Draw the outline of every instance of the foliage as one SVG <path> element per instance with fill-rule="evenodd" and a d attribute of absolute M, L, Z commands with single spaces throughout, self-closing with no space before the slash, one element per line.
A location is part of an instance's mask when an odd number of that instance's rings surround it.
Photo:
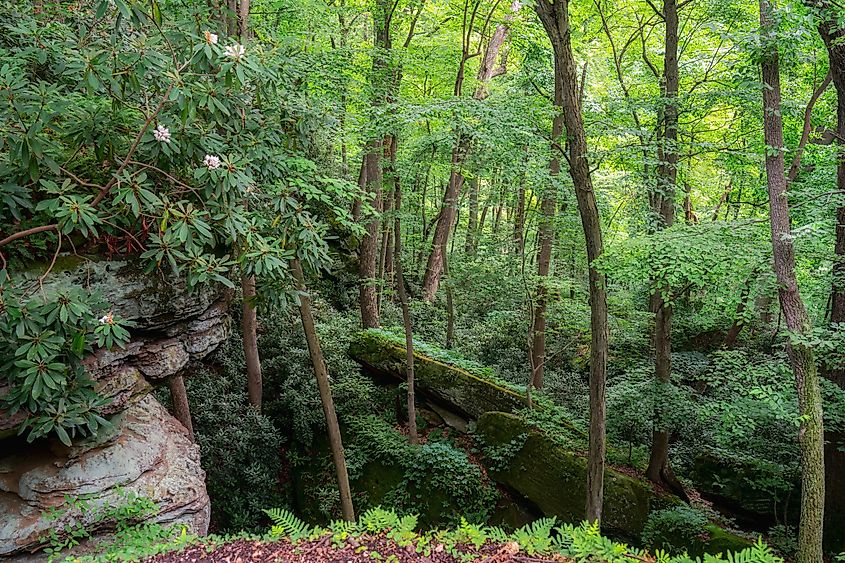
<path fill-rule="evenodd" d="M 17 431 L 26 433 L 28 442 L 53 433 L 68 447 L 73 438 L 93 435 L 102 427 L 110 427 L 110 423 L 99 414 L 106 401 L 94 391 L 94 382 L 87 376 L 81 362 L 84 356 L 98 348 L 112 349 L 125 346 L 130 336 L 126 328 L 132 324 L 109 310 L 108 305 L 78 288 L 47 292 L 42 288 L 43 279 L 13 281 L 5 268 L 0 273 L 0 370 L 11 389 L 0 398 L 0 405 L 12 415 L 22 410 L 27 416 Z"/>
<path fill-rule="evenodd" d="M 294 515 L 284 510 L 268 511 L 276 524 L 271 532 L 274 537 L 285 536 L 295 542 L 331 535 L 337 543 L 359 535 L 384 533 L 400 547 L 412 547 L 420 554 L 428 557 L 439 544 L 448 553 L 470 560 L 475 559 L 461 550 L 461 545 L 472 545 L 477 548 L 488 543 L 504 544 L 513 541 L 527 556 L 539 556 L 557 554 L 580 561 L 595 560 L 610 563 L 631 563 L 635 561 L 655 561 L 661 563 L 694 563 L 686 555 L 672 556 L 659 551 L 653 559 L 646 553 L 626 545 L 614 542 L 600 535 L 598 526 L 585 523 L 575 526 L 568 524 L 557 526 L 554 518 L 540 519 L 509 534 L 501 528 L 470 524 L 464 519 L 454 530 L 433 530 L 425 532 L 415 532 L 417 521 L 412 517 L 400 517 L 393 511 L 376 508 L 364 512 L 356 523 L 332 523 L 328 529 L 313 528 L 296 519 Z M 704 563 L 727 561 L 734 563 L 783 563 L 764 543 L 760 542 L 753 547 L 726 557 L 707 555 L 703 559 Z"/>
<path fill-rule="evenodd" d="M 204 369 L 188 378 L 188 393 L 197 443 L 200 447 L 202 466 L 206 473 L 206 485 L 211 501 L 212 518 L 218 531 L 257 530 L 262 524 L 262 510 L 270 498 L 277 506 L 286 500 L 280 482 L 282 467 L 279 451 L 284 439 L 275 424 L 266 416 L 258 413 L 247 401 L 240 363 L 233 369 L 229 363 L 220 374 Z M 220 357 L 237 357 L 237 341 L 232 340 L 221 352 Z"/>
<path fill-rule="evenodd" d="M 692 543 L 698 535 L 702 534 L 704 527 L 708 522 L 708 518 L 693 507 L 683 505 L 675 507 L 651 512 L 642 534 L 642 540 L 644 544 L 656 549 L 674 552 Z"/>
<path fill-rule="evenodd" d="M 81 288 L 35 300 L 30 295 L 54 265 L 48 265 L 38 283 L 23 286 L 17 278 L 29 264 L 69 250 L 103 254 L 123 253 L 138 256 L 148 271 L 171 270 L 186 277 L 189 289 L 210 282 L 233 287 L 242 274 L 260 277 L 261 300 L 288 303 L 296 299 L 289 280 L 288 262 L 298 256 L 309 270 L 328 266 L 326 217 L 356 233 L 347 205 L 358 191 L 353 184 L 322 174 L 307 153 L 321 116 L 301 103 L 301 69 L 282 49 L 260 42 L 245 46 L 208 34 L 217 24 L 207 5 L 183 7 L 162 13 L 158 4 L 102 0 L 46 4 L 44 10 L 31 10 L 31 3 L 5 0 L 0 21 L 0 192 L 9 204 L 0 209 L 3 244 L 3 253 L 0 361 L 11 388 L 3 403 L 13 411 L 25 406 L 31 414 L 23 424 L 31 439 L 53 432 L 66 444 L 72 436 L 94 432 L 104 421 L 96 416 L 101 403 L 85 380 L 78 359 L 95 345 L 108 348 L 127 342 L 126 324 Z M 97 324 L 97 316 L 105 312 L 107 321 Z"/>

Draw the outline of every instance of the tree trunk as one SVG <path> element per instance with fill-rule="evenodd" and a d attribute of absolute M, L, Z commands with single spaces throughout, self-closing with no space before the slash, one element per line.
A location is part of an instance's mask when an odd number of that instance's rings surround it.
<path fill-rule="evenodd" d="M 517 196 L 516 207 L 514 221 L 514 228 L 513 237 L 516 257 L 522 257 L 525 249 L 525 177 L 523 173 L 520 180 Z M 562 131 L 562 118 L 560 118 L 561 123 L 560 126 Z M 555 158 L 552 162 L 556 162 L 559 160 Z M 561 132 L 555 138 L 559 138 Z M 557 166 L 559 171 L 559 161 Z"/>
<path fill-rule="evenodd" d="M 355 518 L 342 440 L 339 425 L 331 391 L 328 374 L 321 350 L 311 309 L 311 302 L 306 290 L 303 271 L 299 259 L 294 259 L 291 264 L 297 288 L 300 293 L 300 315 L 309 350 L 311 360 L 317 382 L 328 430 L 329 440 L 337 477 L 340 495 L 342 513 L 344 520 L 352 522 Z"/>
<path fill-rule="evenodd" d="M 775 273 L 778 283 L 778 293 L 781 307 L 788 329 L 797 335 L 810 336 L 811 323 L 799 290 L 795 273 L 795 258 L 790 225 L 790 212 L 786 195 L 787 184 L 785 170 L 778 50 L 773 38 L 775 34 L 769 0 L 760 0 L 761 35 L 766 39 L 761 60 L 763 87 L 763 115 L 766 150 L 765 164 L 768 183 L 770 218 Z M 824 440 L 821 396 L 813 349 L 804 341 L 796 341 L 791 338 L 786 341 L 788 355 L 794 374 L 802 419 L 799 429 L 799 441 L 801 456 L 801 507 L 797 559 L 798 563 L 818 563 L 823 560 L 822 542 L 825 505 L 824 456 Z"/>
<path fill-rule="evenodd" d="M 394 270 L 398 295 L 401 304 L 406 345 L 406 370 L 407 394 L 407 408 L 410 443 L 415 444 L 419 443 L 416 422 L 415 393 L 414 355 L 413 335 L 408 298 L 405 288 L 402 260 L 401 225 L 400 221 L 401 201 L 401 189 L 396 189 L 395 194 L 395 216 L 394 225 L 395 251 L 394 256 L 395 266 Z"/>
<path fill-rule="evenodd" d="M 469 212 L 465 246 L 465 253 L 471 256 L 475 252 L 477 241 L 478 219 L 479 197 L 479 183 L 477 178 L 471 178 L 469 181 L 470 186 L 469 197 Z"/>
<path fill-rule="evenodd" d="M 587 144 L 577 83 L 577 71 L 572 51 L 567 0 L 538 0 L 535 8 L 550 38 L 555 54 L 555 89 L 559 94 L 566 132 L 570 169 L 584 233 L 588 260 L 591 316 L 590 390 L 590 418 L 586 512 L 588 521 L 599 522 L 601 518 L 606 447 L 605 392 L 608 339 L 607 304 L 604 278 L 593 265 L 603 252 L 601 226 L 587 156 Z M 556 142 L 552 150 L 560 150 Z"/>
<path fill-rule="evenodd" d="M 662 87 L 664 105 L 661 109 L 661 138 L 658 150 L 657 185 L 651 196 L 652 208 L 658 230 L 671 227 L 674 222 L 675 196 L 679 156 L 677 144 L 678 140 L 678 111 L 677 100 L 679 85 L 678 50 L 678 29 L 679 25 L 677 0 L 663 0 L 663 15 L 665 22 L 665 48 Z M 652 306 L 655 317 L 655 377 L 661 385 L 668 385 L 671 377 L 671 332 L 673 309 L 671 298 L 672 288 L 665 284 L 657 283 L 652 298 Z M 660 411 L 666 406 L 661 403 L 656 406 L 655 425 L 649 463 L 646 475 L 650 480 L 679 494 L 683 498 L 687 498 L 683 488 L 673 473 L 669 461 L 669 432 Z"/>
<path fill-rule="evenodd" d="M 242 310 L 243 347 L 247 373 L 248 393 L 250 404 L 260 411 L 262 407 L 262 394 L 263 390 L 261 364 L 257 344 L 256 284 L 254 275 L 242 276 L 243 305 Z"/>
<path fill-rule="evenodd" d="M 361 241 L 359 257 L 359 279 L 360 283 L 359 296 L 362 324 L 364 328 L 375 328 L 379 326 L 378 289 L 377 269 L 379 256 L 378 240 L 380 221 L 380 217 L 374 217 L 366 226 L 366 233 Z M 380 141 L 371 141 L 366 157 L 366 170 L 367 188 L 372 194 L 371 206 L 377 211 L 381 211 L 382 169 L 381 171 Z"/>
<path fill-rule="evenodd" d="M 245 41 L 249 39 L 250 28 L 249 27 L 250 0 L 239 0 L 238 21 L 238 33 L 241 41 Z"/>
<path fill-rule="evenodd" d="M 187 394 L 183 376 L 181 375 L 174 375 L 167 378 L 168 387 L 171 395 L 173 411 L 173 415 L 183 426 L 187 431 L 191 441 L 195 441 L 194 433 Z"/>
<path fill-rule="evenodd" d="M 546 313 L 547 303 L 547 292 L 546 283 L 550 269 L 552 248 L 554 236 L 553 223 L 556 205 L 555 183 L 554 179 L 560 172 L 560 159 L 555 156 L 550 161 L 550 174 L 553 179 L 550 186 L 548 186 L 541 203 L 541 215 L 538 226 L 537 272 L 538 278 L 535 307 L 533 314 L 531 361 L 532 373 L 532 386 L 538 390 L 544 387 Z M 524 186 L 521 182 L 515 222 L 515 230 L 518 223 L 520 232 L 520 250 L 524 252 Z M 557 114 L 553 120 L 552 129 L 552 138 L 554 142 L 560 144 L 564 126 L 562 114 Z M 556 88 L 555 106 L 561 107 L 560 88 Z"/>
<path fill-rule="evenodd" d="M 845 194 L 845 102 L 845 28 L 839 26 L 829 1 L 813 2 L 820 10 L 819 31 L 828 51 L 831 77 L 837 94 L 837 189 L 840 194 Z M 825 514 L 825 546 L 833 552 L 845 551 L 845 537 L 841 537 L 845 526 L 845 481 L 842 477 L 845 473 L 845 433 L 827 432 L 825 452 L 826 485 Z M 830 320 L 832 324 L 845 323 L 845 205 L 840 205 L 836 211 L 834 257 L 830 305 Z M 845 390 L 845 370 L 837 367 L 827 373 L 827 377 Z M 807 111 L 812 107 L 812 99 Z"/>
<path fill-rule="evenodd" d="M 443 272 L 446 284 L 447 312 L 447 327 L 445 349 L 452 349 L 454 342 L 454 315 L 453 292 L 453 284 L 450 276 L 448 252 L 443 252 L 442 257 L 443 265 Z"/>

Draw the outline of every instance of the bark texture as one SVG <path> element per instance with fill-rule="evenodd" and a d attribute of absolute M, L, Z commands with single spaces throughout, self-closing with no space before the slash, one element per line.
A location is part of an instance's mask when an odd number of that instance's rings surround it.
<path fill-rule="evenodd" d="M 817 563 L 823 560 L 822 549 L 825 493 L 824 470 L 824 444 L 821 396 L 813 349 L 800 338 L 807 335 L 811 329 L 811 323 L 799 290 L 795 273 L 795 257 L 790 228 L 790 212 L 786 196 L 787 182 L 785 170 L 778 53 L 776 44 L 770 39 L 765 46 L 761 63 L 763 84 L 763 111 L 764 131 L 767 154 L 765 164 L 768 183 L 771 231 L 775 273 L 777 278 L 779 301 L 787 327 L 797 338 L 787 340 L 787 351 L 795 378 L 799 402 L 799 412 L 804 418 L 799 429 L 799 440 L 801 456 L 801 511 L 797 559 L 798 563 Z M 773 36 L 772 7 L 768 0 L 759 0 L 760 18 L 763 37 Z"/>
<path fill-rule="evenodd" d="M 590 421 L 586 510 L 588 521 L 601 521 L 606 447 L 605 396 L 606 370 L 608 346 L 607 304 L 604 278 L 592 264 L 603 252 L 602 233 L 587 156 L 587 145 L 577 81 L 577 69 L 572 52 L 568 4 L 567 0 L 538 0 L 535 8 L 552 44 L 555 55 L 555 76 L 560 77 L 561 99 L 571 176 L 574 184 L 580 217 L 584 233 L 588 260 L 591 316 L 590 393 Z"/>

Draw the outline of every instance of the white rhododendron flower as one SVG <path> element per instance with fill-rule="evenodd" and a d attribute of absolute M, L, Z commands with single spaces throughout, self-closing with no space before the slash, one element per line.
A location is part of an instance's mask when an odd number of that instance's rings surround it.
<path fill-rule="evenodd" d="M 221 163 L 219 156 L 210 155 L 206 155 L 204 159 L 204 164 L 208 169 L 213 170 L 219 168 Z"/>
<path fill-rule="evenodd" d="M 242 58 L 245 54 L 245 47 L 240 44 L 236 44 L 225 47 L 225 56 L 232 59 L 238 60 Z"/>
<path fill-rule="evenodd" d="M 163 125 L 159 125 L 154 131 L 153 134 L 156 140 L 160 142 L 169 143 L 171 142 L 171 134 L 168 128 Z"/>
<path fill-rule="evenodd" d="M 204 30 L 204 36 L 207 43 L 211 45 L 216 45 L 218 42 L 218 35 L 210 32 L 206 30 L 205 32 Z"/>
<path fill-rule="evenodd" d="M 102 324 L 113 324 L 113 316 L 111 312 L 110 312 L 105 315 L 99 319 L 99 323 Z"/>

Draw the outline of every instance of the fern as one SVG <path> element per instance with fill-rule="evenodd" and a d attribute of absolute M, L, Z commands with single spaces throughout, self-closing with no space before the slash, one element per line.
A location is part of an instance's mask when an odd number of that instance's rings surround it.
<path fill-rule="evenodd" d="M 273 524 L 270 532 L 272 536 L 279 537 L 287 537 L 293 542 L 299 541 L 310 537 L 318 533 L 318 529 L 310 526 L 303 521 L 291 512 L 286 509 L 274 508 L 274 509 L 263 510 L 270 518 Z"/>
<path fill-rule="evenodd" d="M 382 532 L 399 527 L 401 523 L 400 519 L 395 512 L 382 509 L 381 507 L 375 507 L 365 512 L 359 519 L 359 523 L 361 528 L 369 532 Z"/>

